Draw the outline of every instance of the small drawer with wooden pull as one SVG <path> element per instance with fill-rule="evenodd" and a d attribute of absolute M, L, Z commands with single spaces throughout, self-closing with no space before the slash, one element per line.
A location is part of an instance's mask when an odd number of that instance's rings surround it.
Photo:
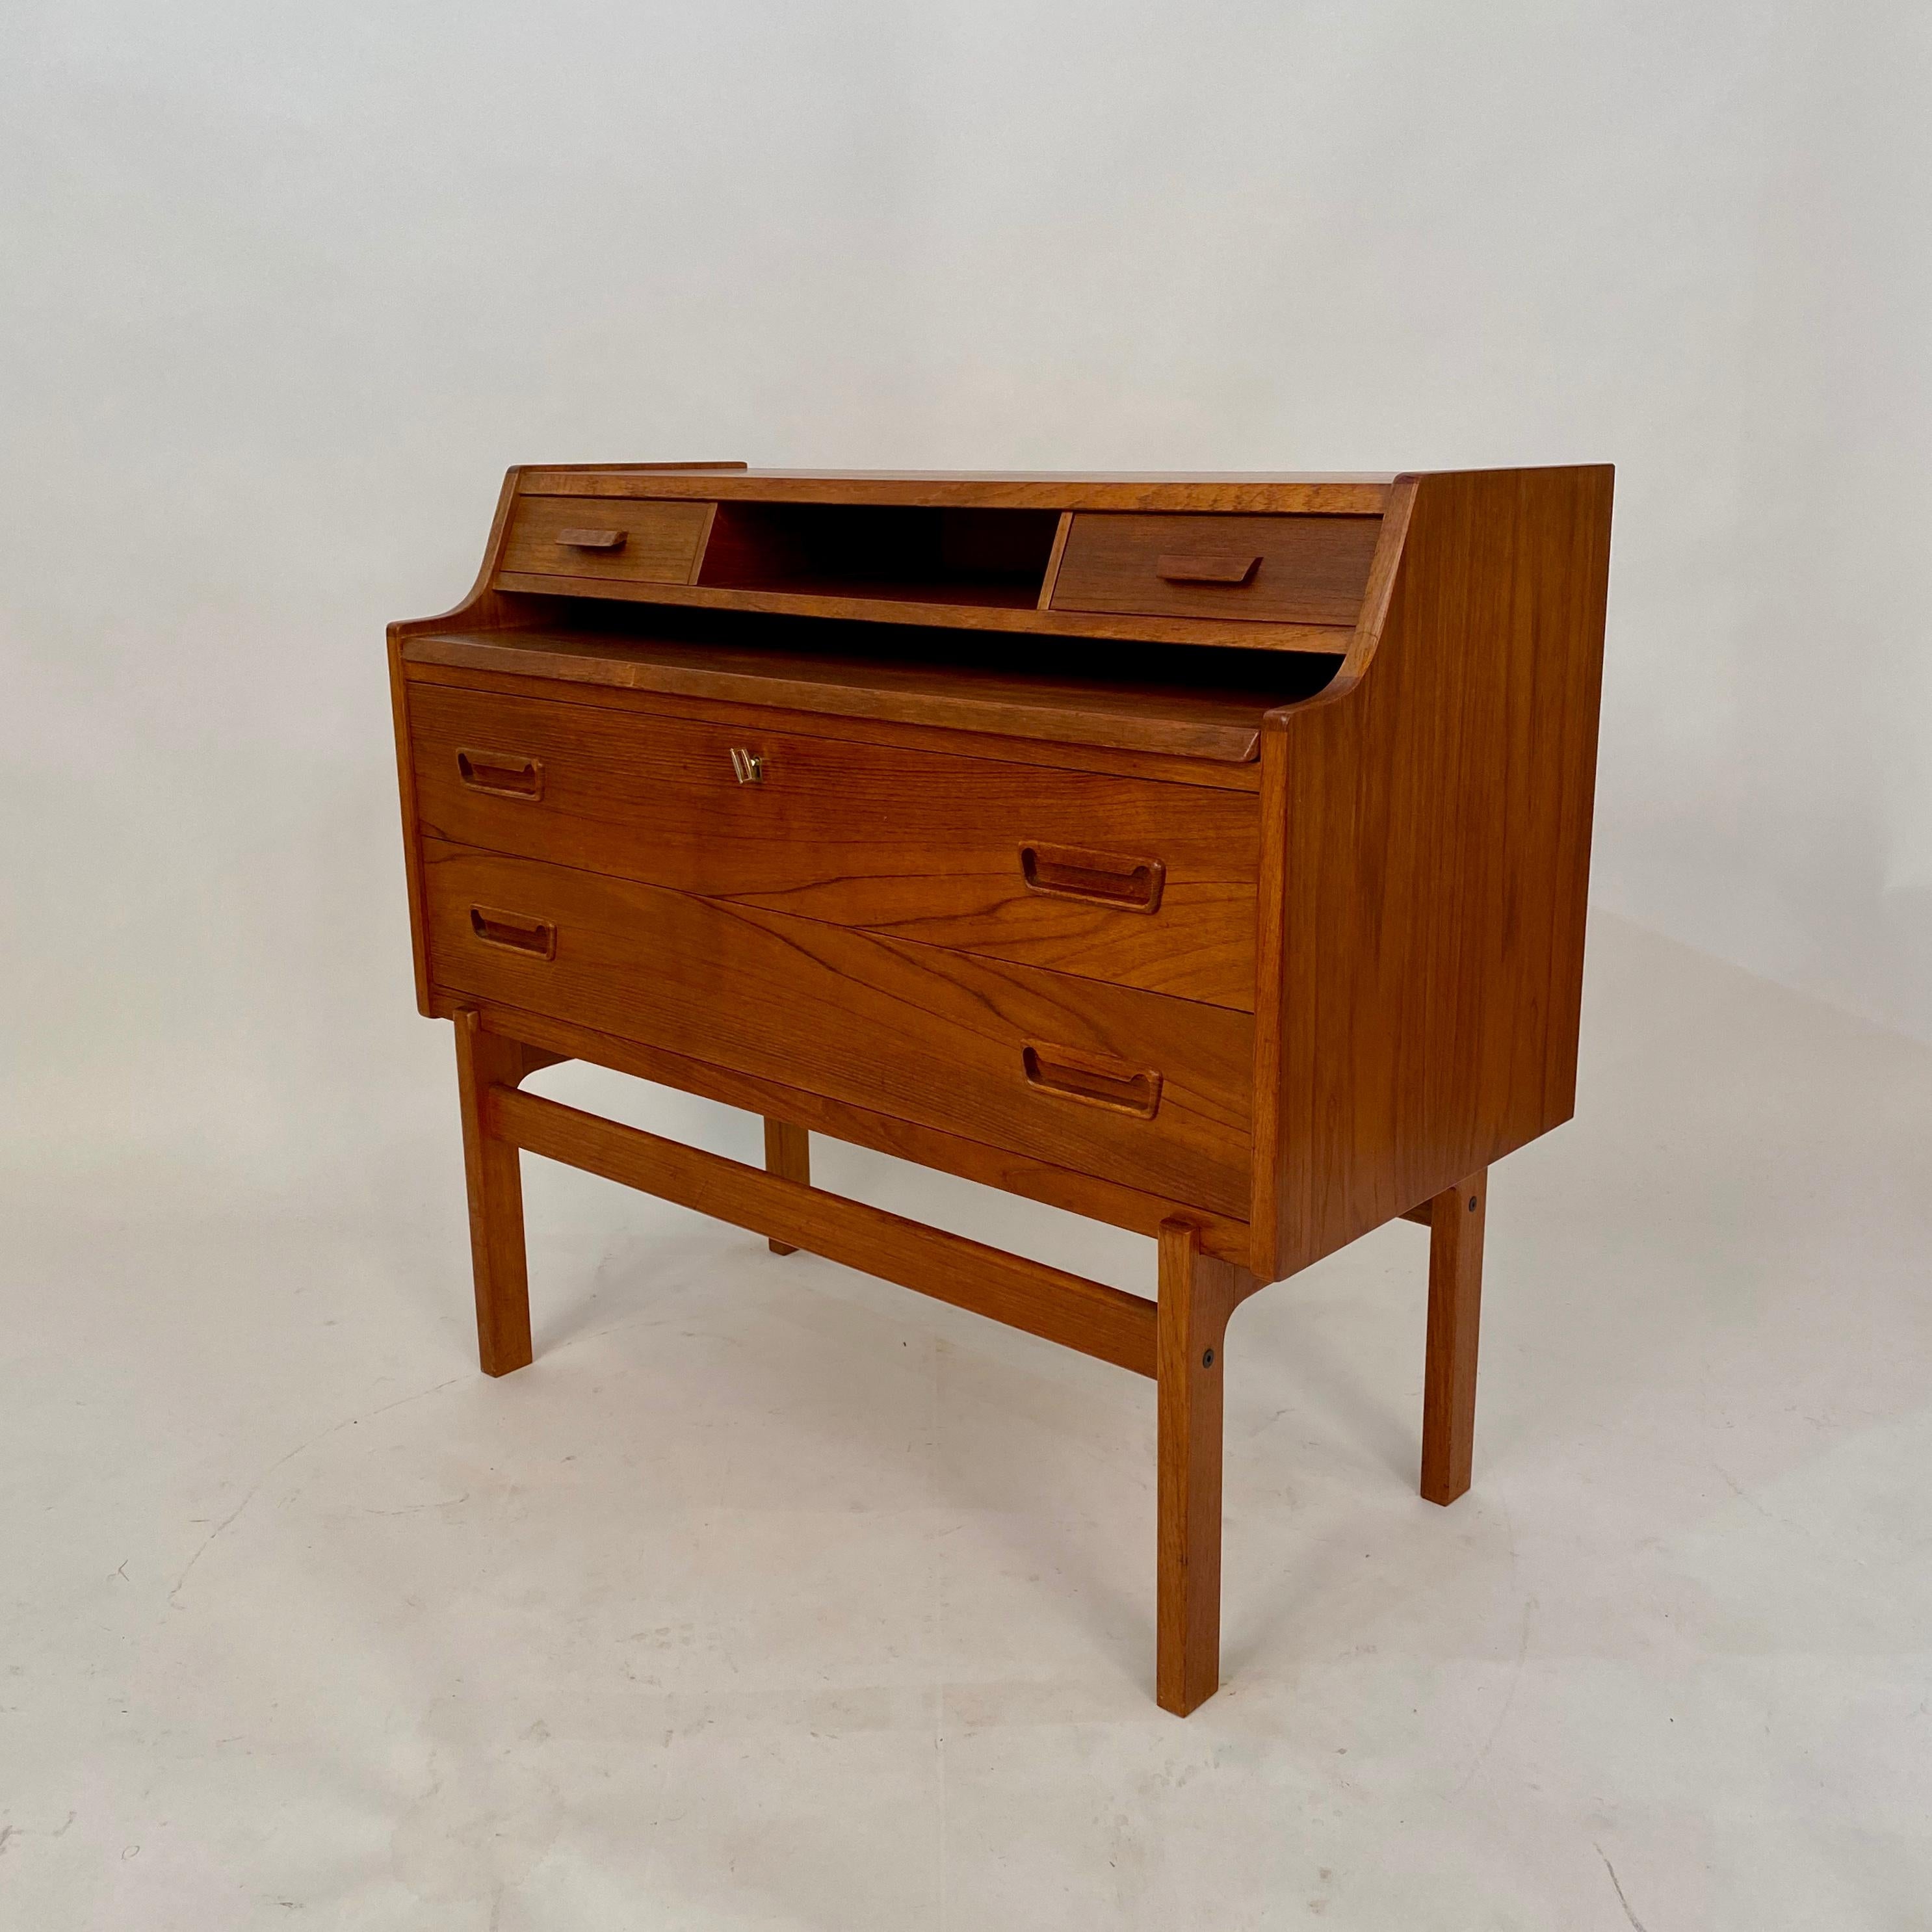
<path fill-rule="evenodd" d="M 714 506 L 706 502 L 520 495 L 516 500 L 499 567 L 499 578 L 524 575 L 563 576 L 684 585 L 694 580 Z"/>
<path fill-rule="evenodd" d="M 1352 626 L 1358 619 L 1381 525 L 1379 517 L 1338 515 L 1210 515 L 1090 512 L 1074 515 L 1052 597 L 1053 610 L 1208 618 Z"/>
<path fill-rule="evenodd" d="M 1028 1083 L 1040 1093 L 1108 1108 L 1151 1121 L 1159 1112 L 1164 1077 L 1160 1070 L 1043 1042 L 1028 1042 L 1022 1048 L 1022 1063 Z"/>
<path fill-rule="evenodd" d="M 1252 1010 L 1258 812 L 1254 793 L 781 733 L 418 683 L 409 694 L 415 794 L 422 830 L 456 842 L 1244 1010 Z"/>
<path fill-rule="evenodd" d="M 446 1000 L 490 1000 L 626 1037 L 1240 1219 L 1246 1215 L 1253 1024 L 1250 1015 L 558 866 L 429 841 L 423 850 L 431 979 Z"/>
<path fill-rule="evenodd" d="M 556 928 L 550 922 L 520 914 L 472 904 L 468 910 L 470 928 L 476 938 L 484 944 L 499 946 L 547 961 L 555 958 Z"/>
<path fill-rule="evenodd" d="M 1150 914 L 1160 910 L 1165 884 L 1166 868 L 1163 860 L 1078 850 L 1042 842 L 1028 842 L 1020 848 L 1021 874 L 1028 889 L 1036 893 Z"/>
<path fill-rule="evenodd" d="M 536 801 L 542 799 L 543 788 L 543 765 L 540 760 L 514 752 L 500 753 L 473 748 L 458 748 L 454 755 L 459 782 L 473 790 L 494 796 Z"/>

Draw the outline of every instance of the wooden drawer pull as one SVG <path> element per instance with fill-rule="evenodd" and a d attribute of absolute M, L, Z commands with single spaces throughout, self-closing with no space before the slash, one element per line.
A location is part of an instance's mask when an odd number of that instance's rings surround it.
<path fill-rule="evenodd" d="M 555 540 L 560 546 L 583 550 L 615 552 L 624 548 L 628 532 L 620 529 L 597 529 L 571 527 L 558 530 Z"/>
<path fill-rule="evenodd" d="M 1144 860 L 1037 843 L 1022 845 L 1019 860 L 1027 889 L 1041 894 L 1083 901 L 1136 912 L 1154 914 L 1160 904 L 1164 881 L 1165 865 L 1158 860 Z"/>
<path fill-rule="evenodd" d="M 1163 580 L 1180 583 L 1198 583 L 1241 585 L 1249 583 L 1262 560 L 1259 556 L 1242 556 L 1179 555 L 1161 555 L 1156 562 L 1156 574 Z"/>
<path fill-rule="evenodd" d="M 1154 1119 L 1160 1105 L 1163 1076 L 1156 1070 L 1137 1069 L 1127 1064 L 1043 1043 L 1028 1042 L 1023 1046 L 1023 1064 L 1026 1080 L 1037 1091 L 1148 1120 Z"/>
<path fill-rule="evenodd" d="M 543 765 L 538 759 L 475 749 L 459 749 L 455 754 L 460 778 L 466 787 L 494 795 L 532 800 L 542 798 L 543 788 Z"/>
<path fill-rule="evenodd" d="M 554 923 L 518 914 L 472 905 L 470 915 L 472 928 L 477 938 L 485 943 L 549 960 L 554 958 L 557 936 Z"/>

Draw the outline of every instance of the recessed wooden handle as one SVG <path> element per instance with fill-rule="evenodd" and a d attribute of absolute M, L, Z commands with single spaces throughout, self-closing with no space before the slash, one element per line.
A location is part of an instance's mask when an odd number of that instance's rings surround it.
<path fill-rule="evenodd" d="M 1156 573 L 1162 580 L 1174 582 L 1240 585 L 1249 583 L 1262 560 L 1259 556 L 1161 555 L 1156 562 Z"/>
<path fill-rule="evenodd" d="M 538 759 L 476 749 L 458 749 L 455 756 L 460 782 L 472 789 L 498 796 L 532 800 L 542 798 L 543 787 L 543 765 Z"/>
<path fill-rule="evenodd" d="M 1073 1049 L 1038 1042 L 1026 1042 L 1023 1047 L 1023 1069 L 1028 1084 L 1039 1092 L 1150 1120 L 1157 1114 L 1163 1078 L 1157 1070 L 1133 1068 L 1130 1064 Z"/>
<path fill-rule="evenodd" d="M 1029 890 L 1046 896 L 1066 898 L 1150 914 L 1159 908 L 1164 886 L 1164 862 L 1031 842 L 1020 847 L 1020 862 L 1024 884 Z"/>
<path fill-rule="evenodd" d="M 555 540 L 560 546 L 588 550 L 614 552 L 623 548 L 628 532 L 620 529 L 566 528 L 557 532 Z"/>
<path fill-rule="evenodd" d="M 556 928 L 550 922 L 515 913 L 472 905 L 470 916 L 473 933 L 482 941 L 548 960 L 554 958 L 556 940 Z"/>

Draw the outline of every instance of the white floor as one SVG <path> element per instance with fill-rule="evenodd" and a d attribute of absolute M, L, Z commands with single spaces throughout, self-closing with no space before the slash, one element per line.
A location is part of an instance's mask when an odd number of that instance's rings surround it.
<path fill-rule="evenodd" d="M 1247 1306 L 1230 1330 L 1225 1688 L 1185 1724 L 1152 1703 L 1154 1392 L 1139 1379 L 574 1174 L 527 1162 L 539 1360 L 500 1384 L 473 1370 L 452 1095 L 446 1134 L 384 1185 L 265 1220 L 119 1218 L 112 1184 L 40 1199 L 10 1228 L 0 1388 L 0 1923 L 10 1932 L 318 1926 L 591 1932 L 596 1928 L 1334 1928 L 1708 1932 L 1932 1925 L 1932 1052 L 1606 918 L 1594 928 L 1580 1118 L 1498 1169 L 1492 1192 L 1476 1489 L 1447 1513 L 1414 1495 L 1426 1235 L 1398 1224 Z M 1151 1246 L 818 1142 L 821 1180 L 1145 1290 Z M 564 1067 L 532 1084 L 753 1154 L 746 1119 Z"/>

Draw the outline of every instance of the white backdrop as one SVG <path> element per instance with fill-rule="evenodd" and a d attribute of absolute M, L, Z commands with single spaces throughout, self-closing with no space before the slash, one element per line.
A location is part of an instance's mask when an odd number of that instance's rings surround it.
<path fill-rule="evenodd" d="M 164 1154 L 178 1189 L 326 1184 L 424 1134 L 454 1143 L 447 1041 L 413 1016 L 382 652 L 383 620 L 443 608 L 472 576 L 502 470 L 514 460 L 718 458 L 836 466 L 1372 468 L 1610 459 L 1620 466 L 1595 886 L 1597 902 L 1886 1023 L 1932 1038 L 1932 657 L 1929 657 L 1928 18 L 1922 6 L 1214 4 L 405 4 L 13 0 L 0 24 L 0 396 L 4 396 L 4 909 L 15 1172 Z"/>

